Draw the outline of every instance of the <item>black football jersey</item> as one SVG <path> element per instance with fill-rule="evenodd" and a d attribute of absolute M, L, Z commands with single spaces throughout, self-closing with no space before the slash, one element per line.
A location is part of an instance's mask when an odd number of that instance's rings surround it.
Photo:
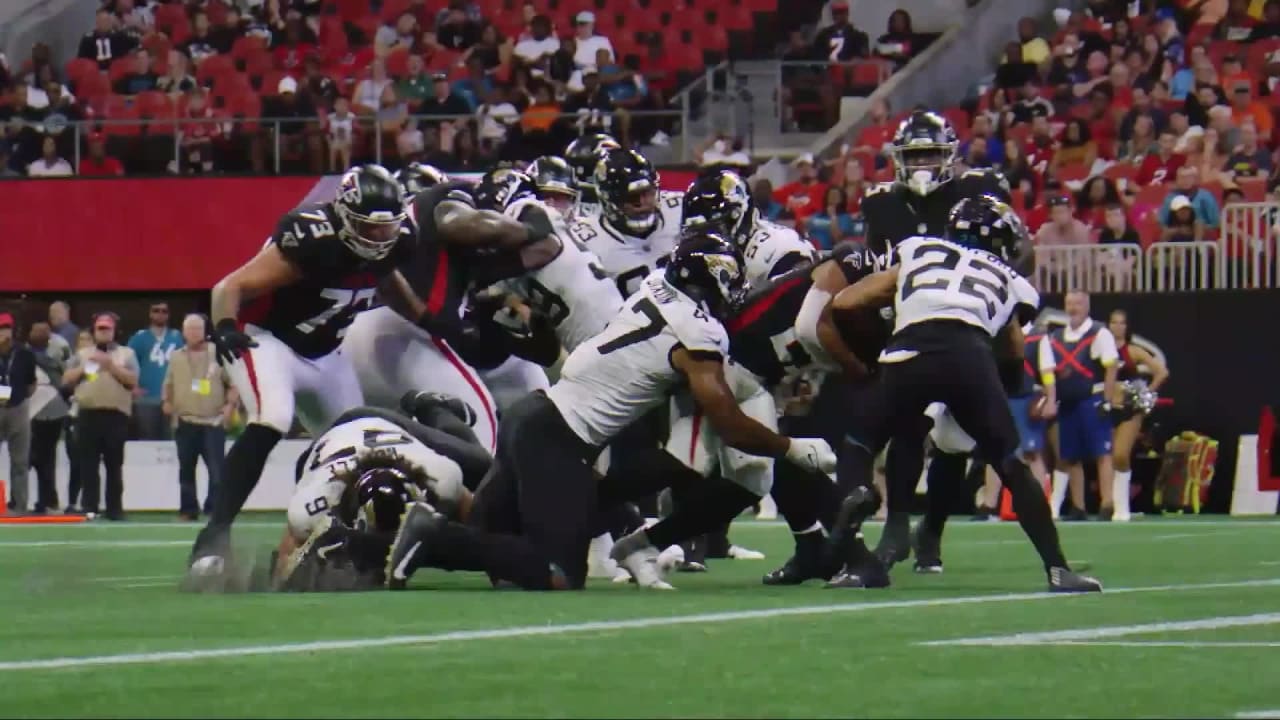
<path fill-rule="evenodd" d="M 805 297 L 812 285 L 811 277 L 816 264 L 805 262 L 753 291 L 739 310 L 726 324 L 730 337 L 730 357 L 760 378 L 766 387 L 774 387 L 788 377 L 809 370 L 814 360 L 797 339 L 794 326 Z M 839 244 L 823 262 L 837 263 L 850 286 L 876 270 L 876 255 L 859 243 L 849 242 Z M 883 337 L 867 338 L 869 349 L 851 348 L 865 361 L 864 353 L 871 352 L 871 359 L 878 355 L 888 334 L 887 326 Z"/>
<path fill-rule="evenodd" d="M 456 180 L 429 188 L 414 197 L 410 213 L 412 222 L 416 227 L 417 251 L 400 269 L 415 294 L 426 304 L 428 314 L 434 317 L 458 318 L 472 279 L 471 258 L 459 250 L 440 241 L 434 217 L 437 206 L 446 200 L 455 201 L 474 207 L 474 200 L 470 193 L 471 183 Z"/>
<path fill-rule="evenodd" d="M 379 260 L 367 260 L 356 255 L 338 235 L 341 223 L 330 202 L 296 209 L 284 215 L 267 243 L 276 245 L 283 255 L 302 272 L 302 280 L 275 290 L 248 303 L 240 310 L 239 321 L 268 330 L 299 355 L 311 359 L 322 357 L 337 349 L 347 328 L 357 313 L 371 308 L 375 303 L 376 290 L 381 281 L 413 253 L 413 237 L 407 227 L 402 227 L 400 240 L 389 255 Z"/>
<path fill-rule="evenodd" d="M 874 187 L 863 199 L 861 209 L 865 220 L 867 244 L 876 253 L 883 254 L 907 238 L 915 236 L 944 237 L 949 212 L 960 199 L 986 194 L 993 195 L 1006 202 L 1010 200 L 1009 192 L 993 172 L 969 171 L 940 186 L 932 193 L 923 197 L 896 183 L 882 183 Z"/>

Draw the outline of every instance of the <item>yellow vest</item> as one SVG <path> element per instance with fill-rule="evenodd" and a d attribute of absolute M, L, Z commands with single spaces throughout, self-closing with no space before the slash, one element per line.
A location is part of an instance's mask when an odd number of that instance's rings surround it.
<path fill-rule="evenodd" d="M 204 351 L 192 352 L 187 346 L 176 350 L 171 354 L 165 383 L 170 389 L 173 412 L 180 420 L 191 423 L 209 425 L 221 425 L 221 412 L 225 404 L 229 378 L 215 360 L 213 347 L 208 345 Z"/>
<path fill-rule="evenodd" d="M 75 390 L 74 397 L 81 410 L 94 409 L 115 410 L 131 416 L 132 404 L 132 391 L 125 387 L 113 376 L 93 363 L 90 358 L 97 350 L 96 346 L 77 350 L 78 366 L 85 369 L 83 379 Z M 132 359 L 136 368 L 136 359 L 134 351 L 129 347 L 116 345 L 109 351 L 114 363 L 123 366 Z"/>

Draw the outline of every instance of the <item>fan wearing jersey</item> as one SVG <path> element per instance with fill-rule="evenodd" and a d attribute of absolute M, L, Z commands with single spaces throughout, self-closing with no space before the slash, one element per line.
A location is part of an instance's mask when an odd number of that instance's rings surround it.
<path fill-rule="evenodd" d="M 598 505 L 597 480 L 591 466 L 598 453 L 624 428 L 666 403 L 674 390 L 687 384 L 710 424 L 730 446 L 755 454 L 787 458 L 810 469 L 832 468 L 834 457 L 825 441 L 782 437 L 740 413 L 723 372 L 729 343 L 722 322 L 740 296 L 743 282 L 740 256 L 728 242 L 716 235 L 702 233 L 684 238 L 667 268 L 648 277 L 605 331 L 577 347 L 564 364 L 560 380 L 547 392 L 534 393 L 517 403 L 503 419 L 495 468 L 477 493 L 474 511 L 484 532 L 504 534 L 519 532 L 541 560 L 541 573 L 551 566 L 559 580 L 553 587 L 583 587 L 588 544 L 597 531 L 591 519 Z M 391 583 L 403 582 L 416 567 L 441 564 L 460 542 L 438 538 L 439 528 L 448 526 L 421 512 L 410 515 L 396 540 L 389 561 Z M 672 542 L 640 532 L 615 545 L 614 554 L 642 587 L 667 588 L 657 569 L 657 542 L 664 547 Z"/>
<path fill-rule="evenodd" d="M 347 172 L 340 180 L 335 200 L 286 212 L 264 247 L 248 262 L 219 281 L 212 291 L 213 338 L 219 361 L 227 371 L 246 406 L 248 426 L 228 452 L 226 482 L 218 494 L 207 526 L 200 532 L 192 551 L 193 575 L 216 576 L 222 572 L 232 522 L 257 483 L 272 449 L 290 428 L 296 414 L 307 429 L 318 432 L 346 409 L 362 404 L 361 392 L 349 356 L 339 348 L 348 326 L 379 298 L 410 318 L 422 310 L 397 267 L 413 255 L 414 239 L 404 224 L 402 188 L 392 175 L 378 165 L 362 165 Z"/>
<path fill-rule="evenodd" d="M 1041 485 L 1018 455 L 1019 438 L 1006 401 L 997 358 L 1019 360 L 1023 352 L 1022 323 L 1030 319 L 1040 301 L 1035 289 L 1013 267 L 1028 240 L 1025 227 L 1010 206 L 987 196 L 961 200 L 952 211 L 946 238 L 910 237 L 894 249 L 896 264 L 841 292 L 833 301 L 832 312 L 837 322 L 844 322 L 848 313 L 893 305 L 895 316 L 894 332 L 880 358 L 880 372 L 863 403 L 854 408 L 841 456 L 838 480 L 847 494 L 837 519 L 835 542 L 848 564 L 829 584 L 836 587 L 867 587 L 869 578 L 886 573 L 875 557 L 866 553 L 855 531 L 879 503 L 870 482 L 873 457 L 904 423 L 914 423 L 931 403 L 944 402 L 962 430 L 974 439 L 979 458 L 991 465 L 1010 492 L 1019 521 L 1042 559 L 1052 592 L 1100 591 L 1098 580 L 1071 572 L 1064 557 Z M 876 586 L 888 581 L 877 577 Z"/>
<path fill-rule="evenodd" d="M 973 169 L 957 176 L 954 165 L 958 147 L 957 135 L 947 120 L 937 113 L 918 109 L 901 122 L 892 141 L 891 155 L 895 171 L 895 181 L 876 185 L 863 199 L 862 210 L 866 225 L 868 246 L 883 256 L 907 238 L 915 236 L 943 237 L 950 211 L 960 199 L 991 195 L 1008 204 L 1011 194 L 1007 180 L 995 169 Z M 924 465 L 924 444 L 933 423 L 923 415 L 914 425 L 901 429 L 888 451 L 886 466 L 888 519 L 876 553 L 889 565 L 906 557 L 910 546 L 908 506 Z M 930 464 L 928 482 L 929 506 L 944 511 L 949 503 L 945 492 L 963 484 L 967 454 L 936 452 Z M 940 559 L 917 556 L 917 569 L 940 568 Z M 925 548 L 939 544 L 939 537 L 920 538 Z"/>
<path fill-rule="evenodd" d="M 665 265 L 676 243 L 680 231 L 682 194 L 660 190 L 658 173 L 647 159 L 635 151 L 616 148 L 604 151 L 600 156 L 593 180 L 599 195 L 601 210 L 597 216 L 582 217 L 568 225 L 571 237 L 598 257 L 604 270 L 613 278 L 622 297 L 630 297 L 649 274 Z"/>
<path fill-rule="evenodd" d="M 602 154 L 609 150 L 622 148 L 621 144 L 610 135 L 602 133 L 593 133 L 577 138 L 566 147 L 563 157 L 573 170 L 579 194 L 577 203 L 571 216 L 565 218 L 573 220 L 585 220 L 597 218 L 601 212 L 601 205 L 595 178 L 596 168 Z"/>
<path fill-rule="evenodd" d="M 470 289 L 521 273 L 523 260 L 537 261 L 546 251 L 550 225 L 530 226 L 496 212 L 477 208 L 470 182 L 448 181 L 425 188 L 409 202 L 409 224 L 418 239 L 418 252 L 400 268 L 424 311 L 415 323 L 407 320 L 390 308 L 378 308 L 359 316 L 346 335 L 345 346 L 353 361 L 367 404 L 393 409 L 406 388 L 418 388 L 457 397 L 469 407 L 476 421 L 474 428 L 482 444 L 492 451 L 496 443 L 497 404 L 477 372 L 477 366 L 496 367 L 522 346 L 520 339 L 489 323 L 479 322 L 465 313 Z M 508 256 L 499 252 L 502 247 L 513 250 Z M 496 262 L 500 257 L 510 257 L 510 262 Z"/>
<path fill-rule="evenodd" d="M 412 391 L 404 395 L 397 411 L 361 406 L 343 414 L 311 443 L 298 459 L 295 478 L 297 484 L 287 510 L 287 524 L 273 563 L 274 587 L 289 590 L 350 590 L 378 588 L 384 584 L 385 559 L 408 503 L 422 500 L 452 519 L 465 520 L 471 508 L 471 488 L 477 487 L 492 463 L 491 457 L 476 439 L 467 422 L 470 410 L 457 398 Z"/>

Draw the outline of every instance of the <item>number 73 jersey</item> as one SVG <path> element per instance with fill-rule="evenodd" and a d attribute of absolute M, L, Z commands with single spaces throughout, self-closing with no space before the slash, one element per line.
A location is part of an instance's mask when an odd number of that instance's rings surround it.
<path fill-rule="evenodd" d="M 894 248 L 894 259 L 900 263 L 895 300 L 895 334 L 913 324 L 938 320 L 956 320 L 981 328 L 993 337 L 1006 326 L 1019 306 L 1039 307 L 1039 295 L 1030 283 L 995 254 L 937 238 L 915 236 L 905 240 Z"/>
<path fill-rule="evenodd" d="M 341 223 L 330 203 L 294 209 L 283 216 L 266 245 L 275 245 L 288 261 L 298 269 L 302 277 L 295 283 L 276 289 L 245 304 L 237 319 L 269 332 L 283 342 L 297 355 L 311 360 L 335 352 L 356 314 L 373 307 L 377 288 L 381 281 L 413 252 L 413 236 L 407 227 L 402 227 L 400 240 L 390 254 L 379 260 L 366 260 L 356 255 L 338 235 Z"/>

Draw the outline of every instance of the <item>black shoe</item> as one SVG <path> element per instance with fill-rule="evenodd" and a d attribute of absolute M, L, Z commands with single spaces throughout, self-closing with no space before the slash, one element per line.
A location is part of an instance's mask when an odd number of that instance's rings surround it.
<path fill-rule="evenodd" d="M 1110 522 L 1114 515 L 1114 508 L 1110 506 L 1100 508 L 1097 520 L 1105 522 Z"/>
<path fill-rule="evenodd" d="M 977 522 L 986 522 L 998 518 L 997 512 L 995 508 L 984 506 L 978 506 L 971 520 Z"/>
<path fill-rule="evenodd" d="M 1095 578 L 1077 573 L 1065 567 L 1055 567 L 1050 569 L 1048 573 L 1049 583 L 1049 591 L 1055 593 L 1069 593 L 1102 592 L 1102 584 Z"/>
<path fill-rule="evenodd" d="M 1069 522 L 1079 522 L 1088 520 L 1088 514 L 1083 510 L 1072 507 L 1069 511 L 1062 515 L 1061 520 Z"/>
<path fill-rule="evenodd" d="M 844 562 L 851 559 L 855 540 L 860 532 L 862 526 L 879 508 L 881 499 L 874 487 L 858 487 L 842 500 L 832 531 L 830 542 Z"/>
<path fill-rule="evenodd" d="M 206 525 L 198 534 L 188 558 L 188 568 L 202 558 L 211 556 L 226 557 L 230 550 L 230 529 L 218 526 Z"/>
<path fill-rule="evenodd" d="M 915 557 L 914 569 L 916 573 L 927 574 L 941 574 L 943 570 L 943 565 L 940 553 L 940 544 L 941 538 L 936 534 L 927 530 L 922 521 L 916 527 L 912 534 L 912 547 Z"/>
<path fill-rule="evenodd" d="M 47 515 L 49 511 L 47 507 L 42 505 L 36 505 L 30 514 L 40 516 Z"/>
<path fill-rule="evenodd" d="M 403 515 L 400 527 L 392 544 L 386 563 L 386 582 L 389 589 L 402 590 L 406 587 L 407 581 L 413 570 L 410 566 L 413 559 L 421 550 L 424 545 L 430 543 L 435 532 L 447 522 L 446 518 L 429 505 L 421 502 L 416 502 L 409 505 L 407 512 Z"/>
<path fill-rule="evenodd" d="M 866 589 L 876 589 L 887 588 L 891 584 L 887 568 L 873 556 L 858 566 L 851 567 L 847 566 L 826 583 L 825 588 Z"/>
<path fill-rule="evenodd" d="M 883 531 L 875 549 L 874 553 L 880 561 L 886 568 L 891 570 L 893 566 L 910 558 L 911 539 L 909 521 L 899 523 L 886 519 Z"/>
<path fill-rule="evenodd" d="M 839 569 L 831 561 L 829 552 L 824 544 L 814 551 L 799 551 L 778 568 L 763 576 L 762 583 L 768 586 L 790 586 L 799 585 L 811 579 L 829 580 Z"/>
<path fill-rule="evenodd" d="M 120 511 L 111 512 L 105 513 L 103 517 L 107 520 L 113 522 L 122 522 L 126 520 L 126 517 L 124 513 Z"/>
<path fill-rule="evenodd" d="M 466 403 L 459 398 L 447 394 L 431 392 L 417 392 L 411 391 L 401 397 L 400 406 L 405 413 L 415 418 L 433 407 L 443 408 L 469 426 L 474 426 L 477 420 L 477 416 L 474 410 Z"/>
<path fill-rule="evenodd" d="M 82 509 L 75 505 L 69 505 L 63 510 L 64 514 L 69 515 L 80 515 L 84 514 Z"/>

